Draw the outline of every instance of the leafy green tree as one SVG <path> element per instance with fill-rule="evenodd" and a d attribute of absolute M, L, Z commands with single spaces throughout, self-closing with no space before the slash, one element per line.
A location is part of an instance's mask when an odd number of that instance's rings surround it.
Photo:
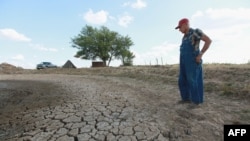
<path fill-rule="evenodd" d="M 132 66 L 133 64 L 133 60 L 135 57 L 135 55 L 131 52 L 127 50 L 126 50 L 122 52 L 121 59 L 124 66 Z"/>
<path fill-rule="evenodd" d="M 126 52 L 130 52 L 129 49 L 133 44 L 132 40 L 127 36 L 122 36 L 116 32 L 114 31 L 109 30 L 107 27 L 103 26 L 100 29 L 94 28 L 91 26 L 86 25 L 77 36 L 72 39 L 72 47 L 77 48 L 78 50 L 75 56 L 75 57 L 83 59 L 92 60 L 94 60 L 99 59 L 103 61 L 106 67 L 106 63 L 108 60 L 108 67 L 112 59 L 122 59 L 129 53 L 123 53 Z"/>

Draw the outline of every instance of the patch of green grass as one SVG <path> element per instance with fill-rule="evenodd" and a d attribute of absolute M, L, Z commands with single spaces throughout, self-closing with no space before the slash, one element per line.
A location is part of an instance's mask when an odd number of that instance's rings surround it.
<path fill-rule="evenodd" d="M 235 83 L 231 82 L 227 82 L 222 84 L 221 85 L 219 89 L 223 97 L 224 96 L 233 98 L 249 100 L 250 102 L 250 86 L 249 86 L 250 84 L 241 83 L 239 82 Z"/>

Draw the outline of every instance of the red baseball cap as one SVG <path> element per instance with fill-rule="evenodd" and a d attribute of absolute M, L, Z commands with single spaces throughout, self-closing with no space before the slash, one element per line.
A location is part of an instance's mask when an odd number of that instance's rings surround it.
<path fill-rule="evenodd" d="M 180 20 L 177 27 L 175 29 L 181 28 L 179 27 L 183 24 L 189 23 L 189 20 L 186 18 L 184 18 Z"/>

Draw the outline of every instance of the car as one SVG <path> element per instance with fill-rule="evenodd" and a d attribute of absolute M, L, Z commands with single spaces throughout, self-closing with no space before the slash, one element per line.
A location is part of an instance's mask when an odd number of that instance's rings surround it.
<path fill-rule="evenodd" d="M 36 67 L 39 71 L 39 69 L 52 68 L 56 68 L 58 67 L 50 62 L 42 62 L 36 65 L 38 66 Z"/>

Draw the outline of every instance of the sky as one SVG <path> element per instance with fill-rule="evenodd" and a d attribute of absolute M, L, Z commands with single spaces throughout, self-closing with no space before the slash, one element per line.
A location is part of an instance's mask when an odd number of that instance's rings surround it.
<path fill-rule="evenodd" d="M 48 61 L 61 67 L 68 59 L 79 68 L 91 67 L 92 60 L 84 60 L 73 57 L 78 50 L 72 47 L 72 38 L 76 37 L 85 26 L 88 25 L 98 28 L 105 26 L 111 30 L 115 31 L 124 36 L 129 36 L 134 44 L 130 49 L 135 55 L 133 65 L 154 65 L 179 64 L 179 48 L 183 34 L 179 30 L 175 30 L 179 20 L 183 18 L 189 18 L 191 28 L 199 28 L 212 39 L 212 43 L 210 47 L 203 56 L 203 63 L 229 63 L 240 64 L 250 62 L 249 40 L 250 38 L 250 1 L 248 0 L 181 0 L 0 0 L 0 63 L 8 63 L 20 67 L 30 69 L 35 69 L 37 64 L 43 61 Z M 117 66 L 121 65 L 121 60 L 113 60 L 109 66 Z M 202 41 L 200 47 L 202 48 L 204 43 Z"/>

